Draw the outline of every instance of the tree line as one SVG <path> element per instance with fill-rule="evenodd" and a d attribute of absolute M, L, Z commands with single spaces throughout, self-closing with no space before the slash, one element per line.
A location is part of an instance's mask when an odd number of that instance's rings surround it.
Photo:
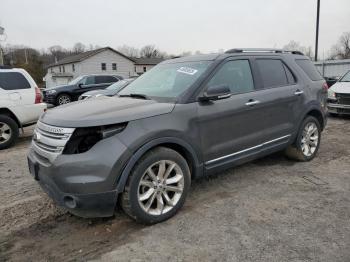
<path fill-rule="evenodd" d="M 85 45 L 81 43 L 76 43 L 70 48 L 65 48 L 59 45 L 55 45 L 48 48 L 39 50 L 21 45 L 7 45 L 2 48 L 4 55 L 4 64 L 25 69 L 31 74 L 34 79 L 39 85 L 43 85 L 43 78 L 45 75 L 47 66 L 69 56 L 96 49 L 101 47 L 94 45 Z M 149 58 L 156 57 L 165 59 L 175 57 L 175 55 L 169 54 L 156 48 L 155 45 L 147 45 L 139 49 L 128 45 L 124 45 L 117 48 L 118 51 L 129 57 L 144 57 Z M 329 51 L 326 58 L 327 60 L 344 59 L 350 59 L 350 31 L 342 34 L 334 46 Z M 301 45 L 295 41 L 291 41 L 283 47 L 284 49 L 301 51 L 312 59 L 314 54 L 312 47 L 306 47 Z M 186 56 L 194 54 L 201 54 L 201 52 L 197 51 L 193 53 L 190 51 L 185 51 L 177 56 Z M 224 50 L 220 48 L 219 53 L 223 52 Z"/>

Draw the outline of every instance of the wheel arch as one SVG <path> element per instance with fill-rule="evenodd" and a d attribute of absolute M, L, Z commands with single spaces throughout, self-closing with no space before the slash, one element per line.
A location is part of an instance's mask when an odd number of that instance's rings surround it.
<path fill-rule="evenodd" d="M 22 126 L 19 120 L 16 116 L 10 109 L 6 108 L 0 108 L 0 115 L 5 115 L 12 118 L 17 124 L 20 129 Z"/>
<path fill-rule="evenodd" d="M 165 137 L 161 138 L 155 139 L 147 143 L 142 146 L 133 154 L 124 168 L 118 180 L 117 187 L 117 192 L 120 193 L 124 191 L 124 188 L 130 173 L 132 169 L 140 158 L 148 152 L 154 148 L 163 146 L 172 149 L 177 152 L 184 157 L 188 164 L 190 169 L 192 178 L 196 178 L 203 175 L 203 166 L 199 160 L 197 155 L 193 147 L 186 142 L 178 138 L 172 137 Z"/>

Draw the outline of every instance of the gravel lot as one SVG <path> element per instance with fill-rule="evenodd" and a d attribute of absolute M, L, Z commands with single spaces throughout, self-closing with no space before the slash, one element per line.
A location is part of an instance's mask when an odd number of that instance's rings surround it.
<path fill-rule="evenodd" d="M 84 261 L 88 260 L 117 261 L 209 261 L 350 261 L 350 118 L 330 118 L 322 142 L 318 156 L 310 163 L 296 163 L 286 159 L 282 154 L 276 154 L 227 171 L 218 176 L 193 182 L 191 191 L 184 207 L 175 217 L 163 223 L 147 227 L 135 223 L 125 216 L 122 212 L 118 212 L 115 217 L 106 219 L 84 219 L 75 217 L 56 207 L 42 191 L 27 171 L 26 154 L 31 138 L 32 128 L 27 128 L 16 147 L 0 152 L 0 261 Z"/>

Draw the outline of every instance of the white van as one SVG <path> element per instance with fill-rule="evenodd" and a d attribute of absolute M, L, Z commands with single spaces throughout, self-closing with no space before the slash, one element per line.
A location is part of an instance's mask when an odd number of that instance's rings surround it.
<path fill-rule="evenodd" d="M 46 104 L 42 102 L 42 96 L 40 91 L 32 77 L 23 69 L 0 69 L 0 150 L 7 148 L 14 144 L 19 134 L 19 129 L 36 123 L 41 114 L 46 110 L 47 106 Z"/>

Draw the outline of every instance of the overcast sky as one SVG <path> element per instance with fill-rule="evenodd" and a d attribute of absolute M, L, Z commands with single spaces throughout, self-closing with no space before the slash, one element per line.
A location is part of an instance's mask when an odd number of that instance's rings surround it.
<path fill-rule="evenodd" d="M 316 0 L 154 0 L 21 0 L 0 0 L 0 24 L 5 28 L 7 36 L 6 43 L 21 44 L 37 48 L 46 48 L 53 45 L 60 45 L 64 47 L 70 47 L 77 42 L 102 46 L 110 46 L 114 48 L 125 44 L 139 48 L 147 44 L 153 44 L 163 51 L 174 54 L 184 51 L 194 51 L 209 52 L 236 47 L 281 47 L 293 39 L 303 45 L 314 47 L 316 11 Z M 320 56 L 332 46 L 343 32 L 350 31 L 350 0 L 321 0 L 320 43 Z"/>

